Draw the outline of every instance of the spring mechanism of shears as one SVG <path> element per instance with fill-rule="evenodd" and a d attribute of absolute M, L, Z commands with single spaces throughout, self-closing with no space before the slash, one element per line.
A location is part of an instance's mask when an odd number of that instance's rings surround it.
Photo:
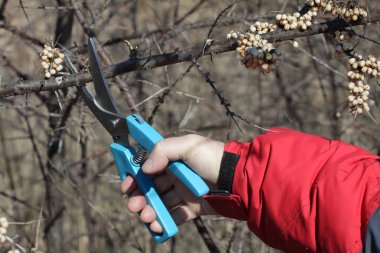
<path fill-rule="evenodd" d="M 139 164 L 144 160 L 146 153 L 147 155 L 147 150 L 141 147 L 139 147 L 137 152 L 133 157 L 133 161 L 135 164 Z"/>

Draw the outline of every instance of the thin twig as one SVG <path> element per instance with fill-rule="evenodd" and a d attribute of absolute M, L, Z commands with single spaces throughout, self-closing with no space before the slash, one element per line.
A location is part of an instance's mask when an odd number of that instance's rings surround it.
<path fill-rule="evenodd" d="M 35 211 L 39 212 L 40 210 L 40 209 L 36 207 L 24 200 L 18 198 L 12 194 L 9 194 L 3 191 L 0 191 L 0 195 L 1 195 L 7 198 L 11 199 L 16 202 L 25 206 Z"/>
<path fill-rule="evenodd" d="M 314 61 L 318 63 L 330 71 L 338 75 L 339 76 L 346 78 L 346 75 L 340 72 L 325 62 L 314 55 L 310 53 L 301 47 L 296 48 L 298 49 L 313 60 Z"/>
<path fill-rule="evenodd" d="M 24 15 L 25 15 L 26 18 L 29 25 L 31 25 L 30 19 L 29 18 L 27 14 L 22 0 L 19 0 L 19 3 Z"/>
<path fill-rule="evenodd" d="M 218 14 L 218 15 L 211 26 L 207 35 L 207 39 L 209 39 L 213 31 L 213 30 L 216 26 L 216 25 L 221 17 L 230 9 L 240 1 L 241 0 L 238 0 L 233 3 L 232 3 L 229 5 Z"/>
<path fill-rule="evenodd" d="M 143 38 L 158 34 L 164 34 L 169 33 L 172 37 L 184 31 L 188 31 L 197 29 L 210 28 L 215 21 L 215 19 L 210 20 L 204 20 L 186 24 L 158 28 L 138 33 L 134 32 L 126 35 L 111 38 L 104 42 L 104 46 L 111 46 L 124 41 L 125 40 L 130 40 Z M 249 23 L 257 21 L 259 19 L 265 19 L 274 18 L 273 14 L 267 14 L 269 15 L 261 16 L 257 15 L 253 15 L 234 17 L 227 18 L 220 21 L 219 24 L 220 27 L 233 25 L 240 23 Z"/>
<path fill-rule="evenodd" d="M 20 250 L 21 252 L 26 253 L 27 253 L 26 249 L 19 244 L 15 242 L 15 240 L 10 237 L 6 235 L 5 236 L 6 240 L 11 244 Z"/>
<path fill-rule="evenodd" d="M 43 47 L 44 43 L 44 42 L 18 29 L 16 28 L 18 27 L 13 26 L 6 22 L 2 20 L 0 22 L 0 28 L 1 28 L 27 41 L 32 43 L 33 44 L 38 46 Z"/>
<path fill-rule="evenodd" d="M 153 120 L 159 109 L 164 102 L 166 97 L 168 97 L 170 93 L 175 87 L 190 71 L 194 65 L 192 64 L 179 76 L 178 77 L 162 94 L 157 100 L 157 102 L 148 119 L 148 123 L 152 124 Z"/>
<path fill-rule="evenodd" d="M 36 231 L 35 247 L 36 250 L 38 250 L 39 246 L 39 240 L 38 240 L 40 229 L 42 218 L 43 210 L 41 206 L 41 210 L 40 212 L 37 226 Z"/>

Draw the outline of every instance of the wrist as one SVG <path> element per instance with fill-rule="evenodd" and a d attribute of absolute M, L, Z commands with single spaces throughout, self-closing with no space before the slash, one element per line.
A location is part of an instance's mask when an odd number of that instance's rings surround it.
<path fill-rule="evenodd" d="M 200 136 L 196 135 L 188 135 L 184 138 L 188 138 L 189 141 L 182 141 L 187 144 L 187 150 L 183 157 L 184 162 L 188 164 L 192 168 L 205 180 L 211 189 L 217 189 L 217 184 L 220 168 L 222 158 L 224 150 L 224 143 Z"/>
<path fill-rule="evenodd" d="M 209 206 L 218 214 L 223 216 L 241 220 L 247 220 L 248 216 L 247 213 L 247 209 L 240 195 L 242 189 L 244 193 L 245 187 L 241 184 L 245 181 L 240 177 L 244 176 L 243 170 L 246 161 L 246 157 L 249 152 L 250 146 L 248 143 L 230 142 L 224 146 L 223 153 L 223 158 L 221 159 L 219 173 L 217 181 L 217 191 L 211 192 L 202 198 L 207 201 Z M 208 207 L 206 205 L 205 210 L 209 211 Z"/>

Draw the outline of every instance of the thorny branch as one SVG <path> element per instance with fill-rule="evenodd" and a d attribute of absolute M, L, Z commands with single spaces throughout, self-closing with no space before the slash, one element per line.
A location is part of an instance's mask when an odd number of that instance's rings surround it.
<path fill-rule="evenodd" d="M 227 116 L 234 121 L 234 122 L 239 129 L 241 131 L 242 131 L 235 118 L 235 113 L 231 111 L 230 106 L 231 108 L 231 104 L 222 96 L 222 92 L 217 89 L 215 85 L 215 83 L 211 76 L 209 72 L 205 72 L 199 62 L 193 61 L 193 63 L 196 67 L 199 73 L 204 77 L 206 82 L 209 84 L 213 91 L 213 94 L 217 96 L 220 101 L 220 102 L 225 109 L 226 113 Z"/>
<path fill-rule="evenodd" d="M 248 124 L 260 129 L 265 130 L 266 130 L 238 114 L 231 110 L 231 105 L 229 101 L 222 95 L 222 91 L 218 90 L 216 87 L 215 82 L 211 76 L 212 75 L 208 72 L 204 71 L 203 67 L 201 66 L 199 62 L 198 62 L 194 60 L 192 62 L 197 69 L 199 73 L 203 76 L 205 80 L 209 85 L 212 89 L 213 94 L 216 95 L 220 102 L 223 107 L 225 108 L 225 112 L 229 119 L 233 121 L 238 128 L 241 133 L 242 131 L 237 121 L 237 119 L 238 119 Z"/>
<path fill-rule="evenodd" d="M 160 107 L 164 102 L 166 97 L 168 97 L 170 93 L 174 88 L 190 71 L 195 65 L 196 61 L 201 57 L 203 56 L 204 52 L 203 52 L 192 59 L 192 64 L 169 86 L 167 90 L 160 95 L 157 100 L 157 102 L 151 114 L 148 119 L 148 123 L 152 124 L 154 116 L 155 116 L 158 111 Z M 224 9 L 220 12 L 214 21 L 207 35 L 207 39 L 209 39 L 213 30 L 218 22 L 218 21 L 225 12 L 233 7 L 236 3 L 236 2 L 229 5 Z M 210 41 L 206 40 L 206 42 L 203 47 L 205 49 L 206 47 L 210 47 L 213 43 L 213 41 Z M 204 1 L 202 1 L 198 3 L 200 4 Z"/>
<path fill-rule="evenodd" d="M 204 42 L 198 44 L 193 47 L 172 52 L 140 58 L 131 58 L 125 61 L 105 67 L 105 74 L 106 78 L 111 78 L 129 72 L 140 70 L 147 70 L 153 68 L 174 64 L 186 61 L 190 61 L 200 54 L 204 55 L 217 54 L 233 51 L 236 47 L 236 41 L 222 40 L 224 41 L 216 41 L 208 48 L 204 51 Z M 80 73 L 57 79 L 43 80 L 20 80 L 13 83 L 5 84 L 0 88 L 0 97 L 15 96 L 35 92 L 60 89 L 72 86 L 80 86 L 91 81 L 91 77 L 90 72 L 86 71 Z M 340 18 L 321 24 L 315 25 L 303 32 L 299 31 L 277 31 L 265 34 L 262 37 L 270 42 L 280 42 L 323 33 L 330 33 L 342 30 L 348 27 L 363 25 L 380 21 L 380 12 L 372 15 L 370 21 L 348 22 Z"/>

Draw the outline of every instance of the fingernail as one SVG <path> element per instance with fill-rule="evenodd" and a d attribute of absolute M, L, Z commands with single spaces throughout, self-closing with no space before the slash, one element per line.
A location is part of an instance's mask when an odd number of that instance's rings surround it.
<path fill-rule="evenodd" d="M 153 169 L 153 161 L 151 159 L 147 159 L 144 163 L 142 167 L 143 171 L 147 173 L 148 173 L 152 171 L 153 171 L 154 167 Z"/>

